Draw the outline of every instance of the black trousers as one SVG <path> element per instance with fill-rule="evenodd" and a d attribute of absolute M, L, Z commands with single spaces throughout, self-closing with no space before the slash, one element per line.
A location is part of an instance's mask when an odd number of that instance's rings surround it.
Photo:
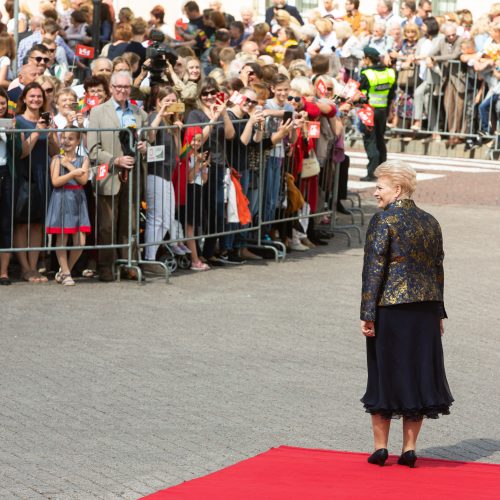
<path fill-rule="evenodd" d="M 364 146 L 368 157 L 368 164 L 367 168 L 369 176 L 373 176 L 375 170 L 379 165 L 387 160 L 387 151 L 384 137 L 386 128 L 386 124 L 388 111 L 387 108 L 374 108 L 374 127 L 369 128 L 362 124 L 360 128 L 363 135 Z"/>

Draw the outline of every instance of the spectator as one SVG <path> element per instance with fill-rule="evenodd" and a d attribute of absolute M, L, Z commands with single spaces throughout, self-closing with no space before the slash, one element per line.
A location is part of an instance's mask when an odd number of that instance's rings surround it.
<path fill-rule="evenodd" d="M 132 38 L 132 29 L 130 25 L 117 25 L 114 30 L 113 37 L 113 41 L 102 48 L 101 55 L 109 58 L 109 59 L 113 60 L 117 57 L 122 56 L 126 50 Z"/>
<path fill-rule="evenodd" d="M 156 95 L 155 109 L 148 117 L 148 126 L 158 130 L 148 131 L 148 142 L 155 146 L 164 146 L 163 160 L 148 163 L 146 198 L 147 205 L 145 239 L 147 246 L 145 252 L 145 260 L 155 261 L 157 251 L 159 247 L 158 242 L 163 241 L 168 231 L 171 240 L 178 240 L 180 236 L 177 230 L 179 224 L 175 219 L 175 209 L 176 205 L 174 187 L 172 180 L 173 171 L 175 167 L 177 158 L 180 152 L 180 129 L 183 125 L 180 114 L 169 110 L 170 106 L 178 102 L 177 95 L 172 87 L 162 86 Z M 169 245 L 175 255 L 184 255 L 191 252 L 181 241 Z"/>
<path fill-rule="evenodd" d="M 97 229 L 97 245 L 109 245 L 114 242 L 122 243 L 128 241 L 129 204 L 132 204 L 132 213 L 134 213 L 134 200 L 129 200 L 129 190 L 126 186 L 122 188 L 119 173 L 121 168 L 129 170 L 134 168 L 136 161 L 134 157 L 124 155 L 117 133 L 109 132 L 98 132 L 91 130 L 88 134 L 88 146 L 93 156 L 99 164 L 111 164 L 110 171 L 105 180 L 98 182 L 97 189 L 98 200 L 97 207 L 97 217 L 99 221 L 99 225 Z M 147 116 L 145 112 L 129 102 L 132 80 L 131 73 L 119 72 L 111 76 L 111 99 L 100 105 L 93 108 L 90 113 L 89 129 L 98 129 L 135 127 L 140 128 L 146 125 Z M 114 281 L 112 269 L 115 258 L 115 249 L 101 249 L 99 253 L 98 263 L 99 279 L 103 281 Z M 144 154 L 146 150 L 146 144 L 140 140 L 137 145 L 138 154 Z M 137 279 L 137 275 L 132 269 L 122 276 L 129 279 Z M 127 253 L 126 249 L 120 249 L 120 253 L 124 258 Z M 134 232 L 135 220 L 133 216 L 131 223 Z"/>
<path fill-rule="evenodd" d="M 244 37 L 247 38 L 253 34 L 254 30 L 254 22 L 253 17 L 254 13 L 252 8 L 243 8 L 240 10 L 241 20 L 244 26 Z"/>
<path fill-rule="evenodd" d="M 18 79 L 12 81 L 9 87 L 8 94 L 9 100 L 17 103 L 26 85 L 27 85 L 35 81 L 35 80 L 41 73 L 41 68 L 36 66 L 32 64 L 27 64 L 22 66 L 20 70 L 18 75 Z"/>
<path fill-rule="evenodd" d="M 68 42 L 68 46 L 73 50 L 75 50 L 77 44 L 82 44 L 86 45 L 91 43 L 91 37 L 89 37 L 87 32 L 88 28 L 88 20 L 86 16 L 82 11 L 78 10 L 74 10 L 71 14 L 70 19 L 70 25 L 66 28 L 65 33 L 65 38 Z"/>
<path fill-rule="evenodd" d="M 227 112 L 226 104 L 216 99 L 216 95 L 220 90 L 215 80 L 207 78 L 198 84 L 198 108 L 191 111 L 187 119 L 187 124 L 202 125 L 202 140 L 205 148 L 209 153 L 209 170 L 207 182 L 205 186 L 206 194 L 204 198 L 205 208 L 207 215 L 207 234 L 215 234 L 224 230 L 223 199 L 225 166 L 226 162 L 225 153 L 225 140 L 232 140 L 234 136 L 234 128 Z M 209 265 L 214 266 L 220 265 L 215 254 L 217 238 L 212 236 L 205 239 L 203 251 L 203 256 Z"/>
<path fill-rule="evenodd" d="M 402 19 L 401 26 L 404 28 L 407 23 L 416 24 L 419 28 L 422 24 L 422 20 L 417 14 L 416 4 L 415 0 L 405 0 L 401 3 L 401 7 Z"/>
<path fill-rule="evenodd" d="M 435 18 L 428 17 L 423 20 L 422 31 L 423 36 L 419 41 L 415 53 L 415 60 L 418 64 L 418 75 L 420 83 L 415 91 L 414 100 L 414 121 L 411 128 L 417 131 L 421 130 L 424 113 L 425 108 L 427 119 L 427 130 L 433 131 L 431 140 L 440 140 L 439 134 L 435 133 L 438 125 L 438 114 L 434 94 L 437 89 L 440 82 L 440 75 L 434 70 L 437 68 L 429 68 L 426 63 L 426 60 L 433 51 L 438 39 L 439 31 L 439 26 Z"/>
<path fill-rule="evenodd" d="M 315 24 L 318 34 L 307 50 L 308 53 L 312 55 L 319 54 L 332 54 L 335 52 L 338 41 L 331 21 L 325 18 L 321 18 Z"/>
<path fill-rule="evenodd" d="M 393 0 L 378 0 L 376 5 L 376 9 L 377 13 L 375 16 L 375 21 L 383 21 L 387 25 L 394 22 L 400 25 L 403 20 L 397 15 L 393 11 Z"/>
<path fill-rule="evenodd" d="M 458 59 L 461 53 L 461 47 L 462 39 L 457 36 L 457 26 L 450 24 L 446 24 L 443 29 L 445 37 L 439 40 L 427 60 L 427 64 L 429 68 L 433 68 L 436 64 L 440 64 L 440 68 L 442 75 L 442 86 L 444 89 L 444 95 L 443 104 L 447 117 L 447 129 L 450 134 L 450 138 L 447 142 L 447 146 L 453 146 L 464 140 L 454 134 L 463 132 L 462 113 L 463 113 L 465 84 L 460 73 L 460 64 L 450 62 Z"/>
<path fill-rule="evenodd" d="M 14 76 L 12 71 L 11 64 L 12 60 L 15 55 L 14 40 L 10 35 L 6 34 L 0 34 L 0 87 L 1 87 L 7 90 Z"/>
<path fill-rule="evenodd" d="M 43 90 L 45 95 L 46 105 L 46 110 L 52 113 L 56 113 L 55 98 L 56 94 L 58 93 L 61 86 L 61 82 L 55 77 L 43 74 L 37 77 L 35 81 L 37 83 L 41 86 Z"/>
<path fill-rule="evenodd" d="M 228 26 L 235 21 L 235 17 L 230 14 L 226 13 L 222 11 L 222 2 L 219 0 L 213 0 L 209 1 L 209 8 L 215 11 L 216 12 L 222 13 L 225 19 L 225 25 Z"/>
<path fill-rule="evenodd" d="M 50 157 L 58 153 L 59 146 L 54 133 L 48 134 L 42 131 L 51 126 L 52 118 L 46 120 L 42 118 L 41 113 L 46 111 L 46 99 L 42 87 L 37 83 L 31 82 L 24 87 L 17 104 L 16 128 L 30 131 L 21 133 L 22 152 L 16 168 L 16 174 L 18 178 L 14 234 L 14 240 L 16 248 L 28 248 L 28 242 L 30 247 L 41 247 L 43 243 L 43 226 L 46 210 L 46 201 L 48 197 L 48 188 L 46 180 L 47 167 L 50 162 Z M 16 254 L 21 266 L 21 273 L 23 280 L 32 283 L 38 283 L 47 282 L 47 278 L 39 273 L 37 269 L 39 251 L 21 251 Z"/>
<path fill-rule="evenodd" d="M 165 10 L 161 5 L 157 5 L 151 10 L 149 24 L 153 29 L 157 29 L 161 31 L 168 39 L 174 39 L 174 34 L 172 31 L 171 27 L 166 24 L 164 20 L 165 16 Z"/>
<path fill-rule="evenodd" d="M 359 11 L 360 0 L 346 0 L 345 5 L 346 12 L 345 21 L 350 24 L 353 32 L 356 36 L 358 33 L 360 28 L 361 14 Z"/>
<path fill-rule="evenodd" d="M 266 10 L 265 21 L 268 25 L 272 27 L 275 22 L 273 20 L 279 10 L 285 10 L 298 21 L 300 25 L 304 24 L 303 20 L 299 12 L 296 7 L 288 5 L 286 0 L 272 0 L 273 4 Z"/>
<path fill-rule="evenodd" d="M 428 18 L 432 17 L 432 4 L 431 0 L 419 0 L 418 5 L 417 12 L 417 16 L 421 18 L 423 21 Z"/>

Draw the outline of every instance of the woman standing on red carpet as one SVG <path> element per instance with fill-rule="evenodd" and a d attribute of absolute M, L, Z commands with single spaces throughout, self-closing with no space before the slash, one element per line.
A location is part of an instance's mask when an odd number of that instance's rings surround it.
<path fill-rule="evenodd" d="M 375 451 L 367 460 L 373 464 L 384 465 L 388 455 L 388 441 L 391 419 L 403 417 L 403 445 L 398 464 L 414 467 L 416 459 L 416 442 L 424 418 L 438 418 L 440 414 L 449 414 L 449 408 L 453 400 L 445 374 L 441 337 L 444 331 L 443 320 L 446 316 L 443 300 L 444 275 L 443 270 L 443 247 L 441 229 L 436 219 L 416 206 L 411 198 L 416 186 L 416 172 L 402 161 L 387 161 L 376 169 L 377 184 L 374 195 L 382 211 L 374 215 L 367 229 L 362 280 L 361 331 L 366 338 L 367 350 L 368 380 L 366 392 L 362 399 L 366 411 L 371 414 Z"/>

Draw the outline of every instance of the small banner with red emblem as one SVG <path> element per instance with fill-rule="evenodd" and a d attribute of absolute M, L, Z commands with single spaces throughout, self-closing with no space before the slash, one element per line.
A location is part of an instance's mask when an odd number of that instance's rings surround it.
<path fill-rule="evenodd" d="M 94 48 L 80 44 L 77 44 L 76 47 L 75 52 L 76 56 L 83 58 L 92 59 L 94 58 Z"/>
<path fill-rule="evenodd" d="M 96 166 L 97 167 L 97 173 L 96 177 L 97 181 L 99 181 L 103 180 L 107 177 L 109 168 L 109 164 L 107 163 Z"/>
<path fill-rule="evenodd" d="M 308 134 L 308 138 L 311 139 L 318 139 L 320 136 L 320 122 L 314 121 L 310 121 L 307 128 Z"/>
<path fill-rule="evenodd" d="M 316 88 L 321 97 L 327 96 L 326 95 L 328 91 L 327 87 L 324 81 L 320 78 L 319 78 L 316 84 Z"/>
<path fill-rule="evenodd" d="M 357 112 L 357 114 L 363 124 L 367 127 L 373 127 L 374 125 L 374 111 L 373 107 L 367 104 L 364 104 Z"/>

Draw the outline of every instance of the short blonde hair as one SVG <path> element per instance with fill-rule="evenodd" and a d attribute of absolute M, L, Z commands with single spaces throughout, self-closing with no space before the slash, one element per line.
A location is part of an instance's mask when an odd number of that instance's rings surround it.
<path fill-rule="evenodd" d="M 312 96 L 315 94 L 314 87 L 311 81 L 308 77 L 304 76 L 296 76 L 290 83 L 291 89 L 301 94 L 301 96 Z"/>
<path fill-rule="evenodd" d="M 407 194 L 410 196 L 414 193 L 417 184 L 416 175 L 416 171 L 406 162 L 399 160 L 390 160 L 383 163 L 376 168 L 374 175 L 378 178 L 383 177 L 387 177 L 393 185 L 400 185 L 403 193 Z"/>

